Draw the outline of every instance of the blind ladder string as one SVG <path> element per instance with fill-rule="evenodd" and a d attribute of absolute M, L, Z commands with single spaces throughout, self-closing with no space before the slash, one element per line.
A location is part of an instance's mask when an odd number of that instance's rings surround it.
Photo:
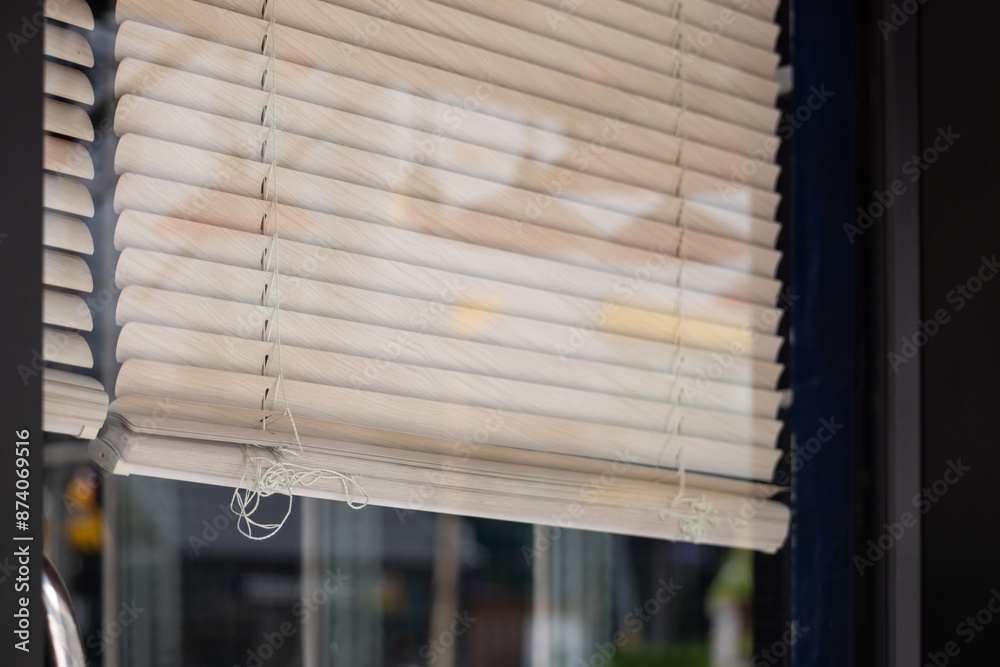
<path fill-rule="evenodd" d="M 675 223 L 680 229 L 675 254 L 681 261 L 677 276 L 678 296 L 678 319 L 675 334 L 676 355 L 673 371 L 675 378 L 671 393 L 672 409 L 667 430 L 669 434 L 663 454 L 668 451 L 675 438 L 680 435 L 683 421 L 681 410 L 681 396 L 685 386 L 680 386 L 681 368 L 685 360 L 683 331 L 684 319 L 684 271 L 686 267 L 686 238 L 687 226 L 684 211 L 683 181 L 684 173 L 682 156 L 684 147 L 683 125 L 686 109 L 684 90 L 686 80 L 684 42 L 683 2 L 677 2 L 674 17 L 678 22 L 675 44 L 677 55 L 675 62 L 675 76 L 679 81 L 675 106 L 679 106 L 678 119 L 675 128 L 675 134 L 680 141 L 676 159 L 680 172 L 675 189 L 675 195 L 679 201 Z M 713 527 L 718 524 L 719 512 L 704 494 L 699 497 L 686 497 L 686 473 L 683 458 L 684 445 L 678 447 L 675 459 L 679 478 L 679 488 L 668 509 L 659 510 L 661 521 L 669 517 L 677 518 L 681 536 L 697 544 L 705 540 L 709 526 Z"/>
<path fill-rule="evenodd" d="M 264 13 L 270 5 L 270 13 L 265 44 L 270 41 L 271 48 L 263 83 L 270 72 L 271 81 L 266 112 L 271 111 L 267 140 L 271 145 L 270 169 L 265 181 L 262 194 L 266 200 L 270 192 L 270 215 L 272 223 L 270 254 L 265 249 L 265 270 L 273 262 L 271 298 L 274 304 L 271 319 L 275 341 L 273 353 L 277 360 L 276 389 L 280 389 L 284 410 L 281 417 L 288 417 L 292 427 L 295 449 L 284 446 L 265 448 L 271 457 L 250 454 L 249 445 L 242 445 L 244 458 L 241 478 L 233 493 L 230 508 L 237 515 L 239 531 L 251 540 L 265 540 L 276 534 L 288 520 L 293 506 L 293 488 L 307 487 L 325 479 L 338 479 L 342 482 L 348 506 L 357 510 L 367 505 L 369 497 L 354 476 L 323 468 L 313 468 L 286 461 L 287 456 L 301 457 L 303 453 L 302 443 L 288 399 L 283 368 L 280 323 L 280 275 L 278 165 L 277 124 L 277 0 L 266 0 L 263 9 Z M 278 523 L 262 523 L 250 518 L 259 508 L 260 500 L 276 493 L 284 493 L 289 497 L 285 514 Z M 270 341 L 272 329 L 265 321 L 264 338 Z M 261 420 L 261 428 L 266 432 L 269 415 L 265 415 Z M 265 306 L 268 299 L 268 288 L 266 284 L 261 298 Z M 270 358 L 269 354 L 262 365 L 262 374 L 266 374 Z M 260 409 L 266 410 L 267 391 Z M 266 532 L 256 535 L 252 532 L 254 527 Z M 262 158 L 266 156 L 266 151 L 262 149 Z"/>

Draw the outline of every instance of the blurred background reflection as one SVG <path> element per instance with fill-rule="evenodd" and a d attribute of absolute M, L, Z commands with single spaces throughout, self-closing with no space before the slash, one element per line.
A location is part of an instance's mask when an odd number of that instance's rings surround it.
<path fill-rule="evenodd" d="M 91 665 L 142 667 L 416 667 L 648 667 L 664 665 L 728 667 L 750 665 L 752 641 L 753 556 L 746 551 L 370 506 L 358 511 L 336 502 L 297 497 L 289 523 L 271 540 L 255 543 L 240 535 L 229 507 L 231 489 L 140 477 L 108 478 L 68 450 L 52 447 L 48 460 L 47 544 L 50 558 L 63 573 L 72 594 Z M 278 520 L 287 507 L 285 496 L 268 498 L 265 510 Z M 116 603 L 102 609 L 102 598 Z"/>

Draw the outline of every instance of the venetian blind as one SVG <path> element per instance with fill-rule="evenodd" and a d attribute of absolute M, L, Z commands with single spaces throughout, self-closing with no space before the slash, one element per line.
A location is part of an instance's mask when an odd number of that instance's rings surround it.
<path fill-rule="evenodd" d="M 94 63 L 93 53 L 85 36 L 72 28 L 90 31 L 94 29 L 94 20 L 89 5 L 83 0 L 47 0 L 44 4 L 44 50 L 45 54 L 43 90 L 46 96 L 43 108 L 44 145 L 43 232 L 43 335 L 41 359 L 48 366 L 41 371 L 43 388 L 43 428 L 49 432 L 89 439 L 94 438 L 106 421 L 109 398 L 100 382 L 75 370 L 93 368 L 94 360 L 89 344 L 79 333 L 94 328 L 89 307 L 80 295 L 93 292 L 93 277 L 83 256 L 94 253 L 94 241 L 85 219 L 94 217 L 94 202 L 85 182 L 94 179 L 94 164 L 85 143 L 94 141 L 94 127 L 84 107 L 95 103 L 94 90 L 87 76 L 79 67 L 90 68 Z M 34 368 L 23 371 L 27 374 L 35 372 Z"/>
<path fill-rule="evenodd" d="M 763 17 L 704 2 L 666 3 L 655 12 L 639 3 L 568 13 L 549 1 L 395 0 L 119 0 L 117 4 L 116 229 L 120 369 L 111 421 L 93 454 L 111 470 L 245 486 L 254 492 L 291 492 L 420 509 L 558 525 L 568 511 L 573 527 L 775 550 L 787 534 L 788 512 L 769 483 L 779 456 L 780 363 L 777 194 L 774 26 Z"/>

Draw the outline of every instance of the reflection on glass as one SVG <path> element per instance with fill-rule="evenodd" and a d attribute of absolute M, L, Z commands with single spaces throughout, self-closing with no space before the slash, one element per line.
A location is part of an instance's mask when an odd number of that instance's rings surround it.
<path fill-rule="evenodd" d="M 643 667 L 662 666 L 746 667 L 750 661 L 752 558 L 746 551 L 370 506 L 357 512 L 338 502 L 298 498 L 290 522 L 273 539 L 254 543 L 240 535 L 229 507 L 230 489 L 139 477 L 111 478 L 115 501 L 108 509 L 116 536 L 116 572 L 117 604 L 142 610 L 111 641 L 105 636 L 103 664 L 136 667 L 512 667 Z M 284 496 L 275 496 L 264 510 L 279 518 L 284 512 Z"/>

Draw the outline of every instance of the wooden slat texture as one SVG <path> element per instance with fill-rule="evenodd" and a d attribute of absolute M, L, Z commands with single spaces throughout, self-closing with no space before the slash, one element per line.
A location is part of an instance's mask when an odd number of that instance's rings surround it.
<path fill-rule="evenodd" d="M 93 199 L 88 189 L 78 181 L 64 177 L 45 173 L 44 177 L 43 207 L 57 211 L 89 218 L 94 216 L 94 206 Z"/>
<path fill-rule="evenodd" d="M 49 247 L 89 255 L 94 253 L 94 243 L 92 235 L 88 227 L 83 221 L 73 217 L 46 210 L 43 215 L 43 244 Z"/>
<path fill-rule="evenodd" d="M 491 410 L 355 390 L 322 386 L 286 380 L 283 391 L 278 390 L 273 379 L 256 375 L 223 372 L 132 359 L 123 364 L 115 388 L 116 396 L 144 395 L 248 408 L 263 405 L 266 410 L 284 411 L 283 394 L 299 415 L 317 419 L 343 421 L 435 437 L 459 439 L 481 427 L 491 416 Z M 484 442 L 494 445 L 608 459 L 616 447 L 628 446 L 639 465 L 656 465 L 664 461 L 675 462 L 679 448 L 684 448 L 686 469 L 747 479 L 769 479 L 781 452 L 771 447 L 711 440 L 689 436 L 660 433 L 516 413 L 505 413 L 503 427 L 489 434 Z"/>
<path fill-rule="evenodd" d="M 93 320 L 91 312 L 86 302 L 80 296 L 48 289 L 44 289 L 43 294 L 43 323 L 50 325 L 75 329 L 83 331 L 93 331 Z"/>
<path fill-rule="evenodd" d="M 88 30 L 94 30 L 94 16 L 89 4 L 84 0 L 44 0 L 43 8 L 45 17 L 82 28 Z"/>
<path fill-rule="evenodd" d="M 50 171 L 89 180 L 94 179 L 94 168 L 93 161 L 88 150 L 81 144 L 50 135 L 46 135 L 44 139 L 44 168 Z"/>
<path fill-rule="evenodd" d="M 338 40 L 278 25 L 274 39 L 282 44 L 282 59 L 292 63 L 343 74 L 433 98 L 450 95 L 460 101 L 488 81 L 496 87 L 481 105 L 495 108 L 500 115 L 525 114 L 557 122 L 561 117 L 586 119 L 593 114 L 598 125 L 618 116 L 625 121 L 656 130 L 672 132 L 680 106 L 630 94 L 456 42 L 322 3 L 330 28 L 338 30 Z M 118 21 L 137 20 L 249 51 L 259 49 L 268 30 L 267 21 L 187 0 L 160 3 L 155 0 L 119 0 L 115 8 Z M 684 108 L 771 134 L 777 127 L 779 110 L 687 82 L 683 87 Z M 379 29 L 370 31 L 363 60 L 350 40 L 375 21 Z M 662 95 L 671 102 L 680 96 L 681 80 L 673 79 L 673 85 L 664 85 Z"/>
<path fill-rule="evenodd" d="M 336 215 L 359 217 L 455 239 L 537 256 L 568 259 L 573 263 L 631 274 L 650 261 L 650 253 L 674 255 L 691 250 L 686 265 L 691 272 L 685 283 L 693 289 L 769 305 L 773 304 L 780 289 L 780 281 L 728 267 L 709 267 L 707 261 L 726 257 L 725 252 L 705 244 L 702 255 L 686 245 L 680 247 L 682 229 L 657 223 L 642 225 L 637 221 L 628 222 L 628 227 L 603 226 L 599 220 L 564 221 L 567 226 L 578 223 L 590 236 L 410 197 L 280 168 L 276 176 L 283 185 L 281 198 L 285 204 Z M 265 164 L 139 136 L 126 134 L 119 142 L 115 157 L 116 174 L 133 173 L 205 187 L 217 187 L 228 192 L 250 197 L 267 191 L 265 181 L 271 169 Z M 720 290 L 699 279 L 701 273 L 719 275 Z M 662 272 L 652 280 L 676 284 Z M 609 234 L 612 241 L 597 237 Z M 635 245 L 623 245 L 627 240 Z"/>
<path fill-rule="evenodd" d="M 451 204 L 464 206 L 511 217 L 523 217 L 526 209 L 558 181 L 562 188 L 551 197 L 579 204 L 573 210 L 590 211 L 591 217 L 602 215 L 602 209 L 772 247 L 778 225 L 772 221 L 781 197 L 774 193 L 750 188 L 731 188 L 728 181 L 674 168 L 664 174 L 666 182 L 653 192 L 576 171 L 541 168 L 532 179 L 530 164 L 519 163 L 484 177 L 464 172 L 462 164 L 455 164 L 442 154 L 440 167 L 421 164 L 417 155 L 399 160 L 376 151 L 354 149 L 343 135 L 352 130 L 349 123 L 322 131 L 325 136 L 335 136 L 334 141 L 320 141 L 306 135 L 280 131 L 269 143 L 269 129 L 258 122 L 241 121 L 127 94 L 120 99 L 115 114 L 115 131 L 119 134 L 134 133 L 248 159 L 271 161 L 274 145 L 279 145 L 278 160 L 279 166 Z M 372 132 L 389 136 L 371 140 L 378 145 L 386 145 L 394 133 L 386 125 L 370 122 Z M 541 221 L 574 212 L 560 213 L 561 203 L 543 208 L 534 219 Z"/>
<path fill-rule="evenodd" d="M 683 30 L 676 21 L 654 14 L 654 19 L 665 24 L 671 35 L 661 35 L 659 43 L 611 31 L 588 35 L 590 43 L 573 44 L 553 37 L 556 33 L 541 35 L 426 0 L 409 0 L 404 3 L 393 3 L 389 0 L 284 0 L 277 19 L 284 25 L 337 39 L 343 34 L 337 25 L 350 26 L 359 24 L 358 18 L 342 9 L 363 13 L 380 21 L 368 21 L 368 33 L 385 25 L 382 21 L 390 21 L 447 39 L 482 48 L 594 82 L 668 102 L 673 100 L 664 96 L 664 90 L 671 87 L 680 67 L 684 68 L 685 80 L 771 106 L 775 102 L 778 90 L 774 75 L 778 60 L 777 54 L 720 38 L 713 38 L 700 58 L 685 58 L 682 52 L 670 46 Z M 606 50 L 618 56 L 622 42 L 642 48 L 637 65 L 596 51 L 594 42 L 602 38 L 611 43 Z M 259 18 L 261 8 L 252 0 L 204 0 L 209 4 Z M 427 50 L 434 50 L 442 42 L 435 40 L 425 45 Z M 412 51 L 423 62 L 430 62 L 421 51 Z M 360 46 L 372 46 L 369 40 L 357 40 Z M 537 7 L 522 1 L 519 6 Z"/>
<path fill-rule="evenodd" d="M 85 111 L 77 106 L 56 100 L 46 98 L 44 102 L 43 112 L 44 116 L 44 129 L 48 132 L 59 134 L 86 141 L 94 141 L 94 127 L 89 117 Z"/>
<path fill-rule="evenodd" d="M 81 66 L 90 68 L 94 66 L 94 55 L 90 45 L 84 35 L 47 23 L 44 27 L 44 55 Z"/>
<path fill-rule="evenodd" d="M 44 249 L 43 254 L 43 284 L 53 287 L 58 287 L 88 293 L 93 290 L 93 282 L 91 272 L 85 261 L 80 256 L 48 249 Z"/>
<path fill-rule="evenodd" d="M 693 380 L 666 376 L 662 385 L 643 388 L 644 397 L 628 397 L 609 392 L 598 392 L 400 363 L 381 364 L 379 374 L 365 375 L 374 365 L 368 358 L 283 345 L 282 360 L 284 377 L 292 380 L 348 387 L 357 385 L 359 377 L 368 380 L 363 387 L 373 391 L 532 413 L 640 427 L 645 423 L 662 430 L 665 424 L 665 403 L 672 403 L 676 393 L 681 406 L 773 419 L 780 404 L 780 393 L 762 391 L 743 386 L 715 383 L 700 391 Z M 274 378 L 278 371 L 272 343 L 133 322 L 123 327 L 116 349 L 119 363 L 132 358 L 236 372 L 251 373 L 261 371 Z"/>
<path fill-rule="evenodd" d="M 669 256 L 662 255 L 626 274 L 592 269 L 434 236 L 367 221 L 324 214 L 283 205 L 279 238 L 322 248 L 328 248 L 472 276 L 655 311 L 684 314 L 694 318 L 774 333 L 781 318 L 781 310 L 696 291 L 686 285 L 683 290 L 673 282 L 676 275 Z M 261 200 L 126 173 L 119 180 L 115 195 L 115 211 L 123 216 L 116 234 L 124 238 L 134 219 L 150 220 L 147 214 L 197 222 L 256 235 L 275 233 L 272 225 L 267 222 L 269 203 Z M 147 228 L 147 236 L 130 235 L 131 241 L 117 240 L 119 250 L 130 244 L 149 250 L 160 235 Z M 312 272 L 315 262 L 307 262 L 302 268 Z M 661 269 L 669 276 L 664 280 L 656 280 Z M 259 238 L 257 244 L 266 243 L 265 238 Z"/>
<path fill-rule="evenodd" d="M 465 78 L 430 69 L 425 72 L 432 81 L 415 80 L 387 64 L 386 73 L 395 84 L 391 85 L 369 68 L 368 58 L 361 62 L 346 54 L 337 54 L 338 59 L 324 62 L 329 71 L 314 68 L 312 64 L 302 65 L 284 57 L 279 61 L 281 93 L 306 101 L 335 107 L 355 103 L 342 86 L 343 80 L 353 78 L 405 93 L 415 93 L 411 102 L 400 108 L 382 111 L 408 117 L 412 106 L 427 106 L 427 101 L 443 103 L 440 113 L 452 112 L 431 126 L 464 125 L 473 111 L 547 130 L 557 129 L 559 133 L 588 142 L 601 138 L 621 150 L 660 160 L 675 152 L 678 137 L 691 139 L 767 162 L 773 162 L 780 142 L 771 129 L 763 131 L 698 113 L 692 110 L 664 106 L 656 115 L 658 130 L 626 122 L 617 113 L 610 117 Z M 235 48 L 134 21 L 126 21 L 119 28 L 115 46 L 116 59 L 132 57 L 249 86 L 265 87 L 269 58 L 258 51 Z M 265 31 L 255 38 L 259 44 Z"/>
<path fill-rule="evenodd" d="M 46 94 L 51 95 L 91 106 L 95 100 L 93 87 L 86 75 L 82 71 L 47 60 L 44 64 L 44 90 Z"/>
<path fill-rule="evenodd" d="M 699 173 L 725 181 L 725 188 L 707 201 L 725 206 L 727 194 L 739 200 L 743 186 L 773 191 L 780 169 L 774 164 L 755 161 L 703 144 L 666 136 L 661 153 L 652 159 L 618 150 L 614 145 L 605 146 L 598 157 L 590 142 L 535 127 L 527 127 L 469 109 L 461 109 L 343 77 L 331 77 L 342 94 L 324 96 L 318 105 L 278 93 L 278 129 L 401 158 L 416 156 L 425 163 L 443 167 L 460 159 L 465 172 L 496 180 L 516 179 L 522 170 L 539 173 L 539 178 L 565 180 L 560 170 L 545 174 L 547 164 L 575 172 L 569 183 L 589 174 L 658 191 L 687 193 L 680 181 L 680 169 L 686 170 L 686 179 L 699 181 Z M 137 95 L 248 122 L 270 123 L 269 92 L 247 83 L 242 85 L 126 57 L 120 64 L 115 79 L 115 96 Z M 734 163 L 747 167 L 735 183 L 731 170 Z M 136 26 L 139 31 L 152 30 Z"/>
<path fill-rule="evenodd" d="M 86 368 L 92 368 L 94 360 L 89 346 L 82 336 L 76 333 L 54 329 L 46 327 L 43 331 L 43 358 L 48 362 L 57 363 Z"/>
<path fill-rule="evenodd" d="M 618 365 L 589 360 L 585 352 L 561 355 L 557 350 L 542 352 L 509 348 L 461 339 L 449 339 L 427 333 L 417 323 L 415 331 L 404 332 L 393 328 L 291 312 L 286 312 L 282 320 L 282 344 L 318 350 L 363 356 L 379 360 L 390 353 L 392 361 L 582 389 L 636 396 L 648 395 L 650 385 L 672 391 L 670 379 L 661 374 L 675 373 L 700 379 L 712 371 L 711 378 L 723 382 L 749 384 L 772 389 L 781 369 L 773 363 L 732 357 L 723 366 L 713 354 L 693 349 L 684 349 L 682 362 L 677 346 L 665 346 L 663 356 L 643 360 L 642 367 Z M 116 322 L 120 325 L 133 322 L 162 325 L 249 339 L 265 340 L 273 313 L 273 308 L 136 286 L 126 286 L 120 295 L 116 312 Z M 375 363 L 372 372 L 377 372 L 380 363 Z"/>

